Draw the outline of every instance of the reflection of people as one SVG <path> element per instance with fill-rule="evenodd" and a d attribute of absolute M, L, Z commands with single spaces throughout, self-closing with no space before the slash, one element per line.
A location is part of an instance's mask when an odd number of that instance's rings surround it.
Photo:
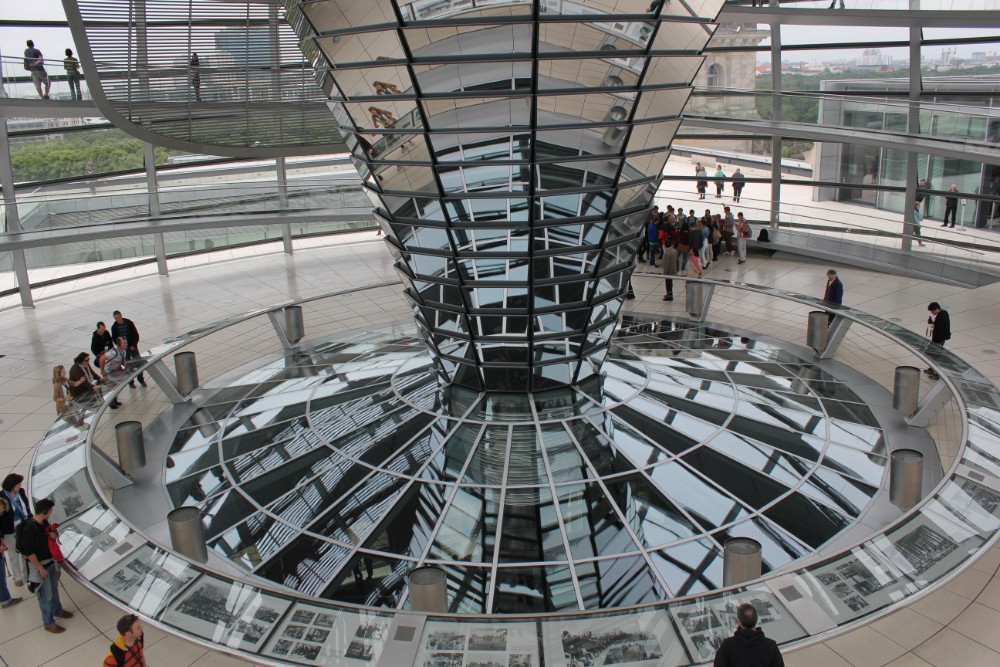
<path fill-rule="evenodd" d="M 372 84 L 377 95 L 394 95 L 401 94 L 400 89 L 395 84 L 379 81 L 373 81 Z"/>
<path fill-rule="evenodd" d="M 954 228 L 957 214 L 958 202 L 958 198 L 957 194 L 958 190 L 957 184 L 952 184 L 949 190 L 949 194 L 945 197 L 946 205 L 943 226 L 947 228 L 950 215 L 951 221 L 950 227 Z"/>
<path fill-rule="evenodd" d="M 825 288 L 823 299 L 828 302 L 837 306 L 841 306 L 843 302 L 844 287 L 835 270 L 831 269 L 827 271 L 827 282 Z M 828 316 L 828 322 L 831 323 L 836 316 L 831 312 Z"/>
<path fill-rule="evenodd" d="M 82 94 L 80 85 L 81 73 L 79 66 L 79 62 L 73 55 L 72 49 L 67 48 L 65 51 L 64 65 L 67 81 L 69 83 L 71 98 L 78 100 L 82 100 Z"/>
<path fill-rule="evenodd" d="M 24 69 L 30 71 L 32 81 L 40 98 L 49 100 L 51 83 L 44 67 L 44 60 L 43 55 L 39 49 L 35 48 L 34 44 L 32 40 L 26 40 L 27 47 L 24 52 Z M 43 82 L 45 86 L 43 94 L 42 86 Z"/>
<path fill-rule="evenodd" d="M 720 163 L 717 167 L 717 171 L 714 176 L 715 180 L 715 186 L 717 191 L 716 198 L 721 198 L 724 191 L 726 175 Z"/>
<path fill-rule="evenodd" d="M 783 659 L 775 641 L 766 637 L 761 629 L 757 627 L 758 617 L 757 611 L 752 604 L 744 603 L 737 608 L 738 627 L 733 636 L 724 639 L 715 656 L 714 667 L 733 667 L 737 666 L 764 667 L 784 667 Z"/>
<path fill-rule="evenodd" d="M 201 84 L 200 75 L 200 60 L 197 53 L 193 53 L 189 62 L 190 70 L 190 78 L 191 86 L 194 92 L 196 101 L 201 101 L 201 95 L 200 88 Z"/>
<path fill-rule="evenodd" d="M 372 106 L 367 109 L 371 115 L 372 124 L 376 127 L 388 127 L 393 124 L 396 120 L 391 112 L 374 106 Z"/>
<path fill-rule="evenodd" d="M 920 201 L 915 201 L 913 215 L 913 236 L 917 238 L 919 246 L 925 246 L 921 238 L 921 227 L 922 217 L 920 207 Z"/>
<path fill-rule="evenodd" d="M 931 314 L 928 318 L 928 334 L 932 343 L 943 348 L 946 341 L 950 339 L 951 335 L 950 324 L 950 314 L 945 310 L 943 310 L 938 302 L 932 302 L 927 306 L 928 310 Z M 938 376 L 932 368 L 927 368 L 924 372 L 936 380 Z M 929 349 L 928 352 L 933 351 Z"/>
<path fill-rule="evenodd" d="M 705 195 L 707 190 L 707 171 L 699 162 L 696 166 L 696 188 L 699 195 L 699 199 L 705 199 Z"/>
<path fill-rule="evenodd" d="M 735 172 L 732 177 L 733 201 L 739 203 L 743 189 L 745 185 L 745 177 L 741 172 L 740 168 L 736 168 Z"/>

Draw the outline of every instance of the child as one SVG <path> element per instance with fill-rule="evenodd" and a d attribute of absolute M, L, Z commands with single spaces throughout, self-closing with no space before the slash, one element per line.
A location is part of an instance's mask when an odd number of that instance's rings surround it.
<path fill-rule="evenodd" d="M 54 366 L 52 379 L 53 387 L 53 398 L 56 407 L 57 415 L 61 415 L 65 410 L 68 402 L 66 390 L 68 379 L 65 369 L 63 365 Z"/>

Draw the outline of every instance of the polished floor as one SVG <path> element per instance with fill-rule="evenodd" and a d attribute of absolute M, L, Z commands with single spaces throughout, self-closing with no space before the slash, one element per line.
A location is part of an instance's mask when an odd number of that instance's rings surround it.
<path fill-rule="evenodd" d="M 273 245 L 175 263 L 169 277 L 150 275 L 149 269 L 105 275 L 37 291 L 35 310 L 8 307 L 0 312 L 4 341 L 0 366 L 4 406 L 0 413 L 0 470 L 26 472 L 34 447 L 54 416 L 49 378 L 53 364 L 70 364 L 73 356 L 89 347 L 90 334 L 97 319 L 107 320 L 116 308 L 135 321 L 147 345 L 234 313 L 343 288 L 372 284 L 394 278 L 390 255 L 373 234 L 344 237 L 332 246 L 302 248 L 288 257 Z M 918 665 L 982 667 L 1000 665 L 1000 638 L 994 630 L 1000 623 L 1000 549 L 995 547 L 944 588 L 902 610 L 861 629 L 789 654 L 787 664 L 861 667 Z M 954 334 L 949 347 L 1000 384 L 1000 306 L 1000 284 L 971 291 L 845 267 L 840 272 L 846 286 L 846 302 L 922 332 L 929 300 L 938 300 L 951 312 Z M 34 598 L 0 612 L 0 659 L 10 667 L 95 664 L 104 656 L 118 611 L 65 576 L 63 598 L 66 608 L 82 612 L 65 623 L 68 631 L 57 637 L 44 633 Z M 826 265 L 755 254 L 741 267 L 727 257 L 708 272 L 708 277 L 731 278 L 821 295 Z M 147 657 L 151 665 L 234 665 L 243 663 L 149 628 Z M 659 274 L 639 275 L 634 282 L 638 297 L 626 307 L 640 312 L 684 314 L 684 299 L 667 304 L 661 300 L 663 285 Z M 359 329 L 376 323 L 362 308 L 346 314 L 344 319 Z M 124 391 L 123 401 L 139 399 L 142 388 Z"/>

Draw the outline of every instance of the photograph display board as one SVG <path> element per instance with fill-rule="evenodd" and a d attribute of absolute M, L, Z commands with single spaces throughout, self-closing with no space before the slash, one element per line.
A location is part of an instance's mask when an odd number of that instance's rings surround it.
<path fill-rule="evenodd" d="M 391 620 L 391 616 L 325 608 L 300 603 L 293 607 L 262 653 L 277 658 L 318 665 L 359 666 L 376 665 L 383 649 Z"/>
<path fill-rule="evenodd" d="M 733 635 L 738 625 L 736 611 L 740 604 L 751 603 L 758 612 L 758 624 L 768 637 L 780 643 L 803 637 L 807 634 L 773 594 L 760 590 L 748 590 L 717 598 L 696 600 L 671 606 L 669 610 L 684 644 L 694 662 L 711 661 L 723 640 Z"/>
<path fill-rule="evenodd" d="M 539 667 L 537 628 L 536 623 L 469 623 L 428 621 L 424 627 L 415 665 L 421 667 Z"/>
<path fill-rule="evenodd" d="M 846 556 L 827 562 L 799 575 L 797 579 L 818 605 L 839 625 L 901 600 L 918 589 L 903 575 L 902 571 L 879 551 L 871 549 L 864 545 L 854 549 Z"/>
<path fill-rule="evenodd" d="M 921 589 L 954 569 L 976 552 L 985 543 L 978 531 L 951 511 L 936 498 L 927 502 L 915 516 L 886 534 L 873 539 L 871 543 L 878 549 L 912 581 Z"/>
<path fill-rule="evenodd" d="M 543 625 L 543 643 L 547 667 L 595 667 L 614 664 L 623 667 L 657 667 L 661 665 L 684 664 L 688 662 L 683 646 L 674 629 L 666 610 L 651 610 L 624 616 L 585 618 L 563 621 L 546 621 Z"/>
<path fill-rule="evenodd" d="M 155 617 L 189 583 L 200 573 L 187 562 L 164 552 L 155 550 L 150 545 L 145 545 L 94 579 L 94 583 L 132 608 L 151 617 Z"/>
<path fill-rule="evenodd" d="M 210 576 L 203 576 L 190 585 L 181 597 L 167 609 L 160 620 L 213 642 L 242 650 L 256 651 L 261 648 L 291 603 L 288 599 L 266 594 L 248 585 L 220 580 Z"/>
<path fill-rule="evenodd" d="M 60 524 L 59 529 L 60 547 L 65 558 L 78 570 L 82 570 L 90 560 L 113 549 L 132 534 L 131 529 L 119 519 L 116 513 L 101 506 L 95 506 L 87 510 L 72 520 Z"/>

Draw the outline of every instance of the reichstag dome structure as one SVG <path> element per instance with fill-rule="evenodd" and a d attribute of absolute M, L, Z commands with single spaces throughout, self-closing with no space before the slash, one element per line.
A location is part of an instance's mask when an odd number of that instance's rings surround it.
<path fill-rule="evenodd" d="M 29 502 L 53 499 L 65 574 L 60 585 L 67 633 L 50 640 L 9 551 L 7 589 L 25 602 L 1 612 L 0 662 L 21 667 L 97 664 L 124 613 L 144 622 L 149 664 L 368 667 L 647 667 L 710 664 L 748 602 L 790 666 L 994 667 L 1000 660 L 1000 305 L 1000 1 L 968 0 L 38 0 L 2 17 L 0 315 L 8 344 L 0 353 L 6 396 L 0 418 L 2 474 L 22 475 Z M 130 321 L 127 362 L 112 363 L 100 327 L 123 333 Z M 89 371 L 102 381 L 90 392 L 72 379 Z"/>

